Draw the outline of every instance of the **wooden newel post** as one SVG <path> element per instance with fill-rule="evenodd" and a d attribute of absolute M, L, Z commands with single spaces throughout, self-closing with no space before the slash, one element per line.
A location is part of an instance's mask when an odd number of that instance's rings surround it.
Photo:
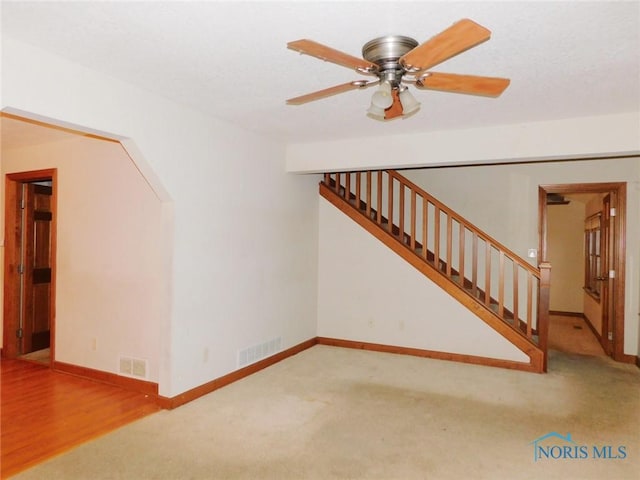
<path fill-rule="evenodd" d="M 537 325 L 539 341 L 539 346 L 543 351 L 544 356 L 543 365 L 543 371 L 547 372 L 547 352 L 548 336 L 549 320 L 550 298 L 550 286 L 551 264 L 547 262 L 543 262 L 539 264 L 540 276 L 538 311 L 538 320 Z"/>

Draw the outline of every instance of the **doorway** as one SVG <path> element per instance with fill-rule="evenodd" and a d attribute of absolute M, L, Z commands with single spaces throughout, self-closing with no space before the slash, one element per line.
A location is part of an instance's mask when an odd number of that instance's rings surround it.
<path fill-rule="evenodd" d="M 4 268 L 3 349 L 3 355 L 8 358 L 25 357 L 51 365 L 55 357 L 55 288 L 56 230 L 57 170 L 50 169 L 7 174 L 5 182 L 5 245 Z"/>
<path fill-rule="evenodd" d="M 625 247 L 626 199 L 626 183 L 610 183 L 546 185 L 539 186 L 539 210 L 540 262 L 551 262 L 551 292 L 553 297 L 555 280 L 555 293 L 566 287 L 566 277 L 559 271 L 555 277 L 549 249 L 551 244 L 549 220 L 553 220 L 550 209 L 556 207 L 551 205 L 566 205 L 573 201 L 583 201 L 588 207 L 579 214 L 582 218 L 573 218 L 571 222 L 577 222 L 579 240 L 574 240 L 573 253 L 578 255 L 571 261 L 578 264 L 579 290 L 581 305 L 568 311 L 554 312 L 551 305 L 551 320 L 565 323 L 565 332 L 570 333 L 569 325 L 579 330 L 587 328 L 593 332 L 604 353 L 618 361 L 628 361 L 624 352 Z M 592 332 L 575 332 L 575 341 L 582 341 Z M 585 354 L 592 354 L 593 350 L 589 349 Z"/>

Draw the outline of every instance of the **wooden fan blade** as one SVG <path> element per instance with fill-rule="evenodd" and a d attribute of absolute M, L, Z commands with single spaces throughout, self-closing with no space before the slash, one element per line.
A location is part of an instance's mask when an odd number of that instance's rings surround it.
<path fill-rule="evenodd" d="M 368 86 L 368 82 L 364 81 L 353 81 L 325 89 L 301 96 L 293 98 L 287 100 L 286 103 L 290 105 L 298 105 L 320 99 L 352 90 Z"/>
<path fill-rule="evenodd" d="M 447 29 L 413 49 L 400 58 L 400 63 L 408 69 L 418 70 L 424 70 L 432 67 L 489 39 L 491 34 L 489 30 L 468 19 L 462 19 Z"/>
<path fill-rule="evenodd" d="M 389 120 L 403 115 L 403 108 L 399 96 L 398 92 L 395 88 L 392 92 L 393 102 L 391 106 L 385 110 L 385 120 Z"/>
<path fill-rule="evenodd" d="M 444 73 L 434 73 L 429 73 L 425 76 L 420 78 L 416 81 L 416 86 L 420 88 L 458 93 L 496 97 L 500 95 L 510 84 L 510 80 L 505 78 L 463 75 Z"/>
<path fill-rule="evenodd" d="M 299 40 L 287 43 L 288 48 L 299 52 L 305 54 L 349 68 L 355 69 L 362 73 L 377 71 L 378 66 L 364 59 L 350 55 L 308 39 Z"/>

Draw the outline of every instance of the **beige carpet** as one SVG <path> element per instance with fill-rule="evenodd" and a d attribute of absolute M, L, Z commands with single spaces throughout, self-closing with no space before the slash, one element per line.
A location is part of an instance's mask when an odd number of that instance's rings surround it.
<path fill-rule="evenodd" d="M 15 479 L 330 479 L 334 478 L 393 479 L 637 479 L 640 466 L 640 371 L 636 366 L 616 364 L 607 358 L 551 353 L 549 374 L 541 375 L 413 357 L 324 346 L 315 347 L 173 411 L 159 412 L 20 474 Z M 610 459 L 598 458 L 544 458 L 535 462 L 532 441 L 554 431 L 589 449 L 624 446 L 627 458 Z"/>

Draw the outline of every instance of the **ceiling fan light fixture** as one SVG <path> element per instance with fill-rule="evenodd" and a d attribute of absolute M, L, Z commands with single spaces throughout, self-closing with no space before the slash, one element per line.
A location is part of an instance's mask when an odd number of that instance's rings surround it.
<path fill-rule="evenodd" d="M 377 106 L 372 102 L 372 103 L 367 111 L 367 116 L 370 118 L 381 121 L 384 121 L 385 117 L 385 109 Z"/>
<path fill-rule="evenodd" d="M 402 104 L 403 112 L 403 116 L 408 116 L 413 114 L 417 112 L 420 108 L 421 104 L 414 97 L 411 93 L 408 88 L 405 87 L 399 94 L 400 103 Z"/>
<path fill-rule="evenodd" d="M 372 99 L 372 105 L 383 110 L 390 107 L 393 103 L 393 98 L 391 94 L 391 86 L 390 82 L 386 81 L 382 81 L 377 91 L 373 94 Z"/>

